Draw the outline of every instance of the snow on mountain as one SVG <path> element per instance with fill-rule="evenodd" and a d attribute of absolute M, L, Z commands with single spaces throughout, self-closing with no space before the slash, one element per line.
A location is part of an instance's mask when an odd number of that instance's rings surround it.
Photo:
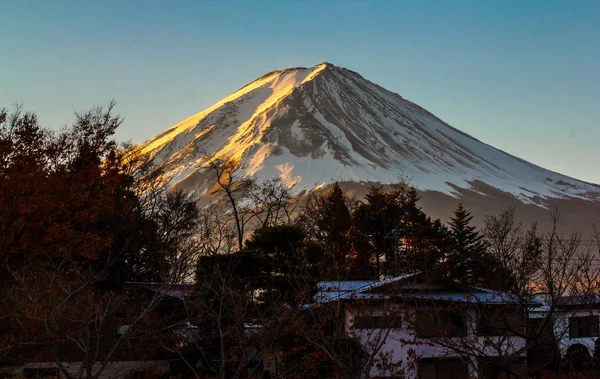
<path fill-rule="evenodd" d="M 179 123 L 162 133 L 136 147 L 139 152 L 150 155 L 156 164 L 163 166 L 172 186 L 184 183 L 186 188 L 202 195 L 210 185 L 202 177 L 205 153 L 214 154 L 218 157 L 240 159 L 248 163 L 243 175 L 252 176 L 260 180 L 278 176 L 296 191 L 308 190 L 337 181 L 371 181 L 389 183 L 405 177 L 420 190 L 433 190 L 456 196 L 456 188 L 474 189 L 474 183 L 480 182 L 512 194 L 523 202 L 543 205 L 546 198 L 576 198 L 590 200 L 600 199 L 600 186 L 583 182 L 545 169 L 496 149 L 452 127 L 419 106 L 365 79 L 355 72 L 326 63 L 322 63 L 310 68 L 292 68 L 269 73 L 245 86 L 209 108 Z"/>

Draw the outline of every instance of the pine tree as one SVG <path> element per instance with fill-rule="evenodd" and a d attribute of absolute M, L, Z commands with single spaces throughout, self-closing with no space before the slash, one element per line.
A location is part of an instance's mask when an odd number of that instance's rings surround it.
<path fill-rule="evenodd" d="M 348 266 L 347 256 L 350 249 L 350 245 L 348 239 L 348 235 L 351 225 L 352 227 L 350 212 L 351 201 L 344 193 L 338 183 L 335 183 L 327 193 L 321 193 L 311 194 L 304 210 L 300 218 L 300 222 L 308 239 L 321 245 L 331 261 L 330 264 L 340 268 Z"/>
<path fill-rule="evenodd" d="M 345 246 L 344 235 L 351 226 L 350 212 L 347 199 L 338 183 L 335 183 L 329 193 L 325 196 L 324 209 L 324 217 L 320 220 L 319 229 L 327 231 L 327 238 L 326 242 L 329 249 L 335 251 L 338 256 L 341 254 L 340 250 Z"/>
<path fill-rule="evenodd" d="M 382 274 L 396 274 L 400 272 L 408 272 L 425 271 L 433 273 L 440 258 L 448 249 L 448 229 L 437 220 L 431 220 L 418 206 L 419 197 L 416 188 L 402 183 L 391 190 L 378 186 L 371 187 L 364 200 L 353 212 L 353 233 L 350 238 L 353 246 L 360 246 L 355 254 L 362 262 L 369 261 L 374 262 L 373 266 L 374 276 L 378 277 Z"/>
<path fill-rule="evenodd" d="M 411 187 L 407 190 L 403 206 L 403 215 L 402 226 L 403 236 L 401 258 L 401 270 L 408 272 L 424 271 L 429 276 L 435 276 L 437 272 L 437 264 L 440 259 L 448 250 L 449 240 L 448 236 L 449 232 L 446 226 L 442 224 L 439 219 L 433 220 L 428 216 L 418 207 L 417 202 L 420 199 L 415 188 Z"/>
<path fill-rule="evenodd" d="M 353 214 L 353 220 L 363 238 L 367 239 L 369 243 L 370 252 L 364 251 L 360 254 L 368 254 L 373 257 L 375 276 L 377 278 L 382 274 L 393 273 L 394 269 L 393 264 L 393 244 L 390 238 L 393 230 L 399 228 L 401 224 L 403 211 L 402 206 L 405 189 L 403 186 L 392 190 L 387 190 L 380 186 L 371 186 L 363 201 L 355 210 Z"/>
<path fill-rule="evenodd" d="M 491 264 L 487 252 L 487 246 L 482 236 L 471 223 L 473 217 L 464 207 L 461 201 L 457 207 L 449 223 L 452 240 L 452 251 L 447 255 L 446 266 L 447 275 L 451 278 L 455 279 L 465 284 L 474 285 L 481 285 L 485 280 L 485 276 L 486 266 Z"/>

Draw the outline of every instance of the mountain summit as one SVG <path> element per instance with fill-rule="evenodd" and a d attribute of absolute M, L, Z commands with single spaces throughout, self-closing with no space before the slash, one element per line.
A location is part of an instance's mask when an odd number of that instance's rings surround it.
<path fill-rule="evenodd" d="M 522 202 L 544 206 L 548 198 L 591 200 L 600 200 L 600 187 L 553 172 L 503 152 L 452 127 L 421 107 L 367 80 L 355 72 L 325 62 L 309 68 L 293 68 L 270 72 L 243 87 L 207 109 L 179 123 L 135 148 L 141 153 L 150 155 L 156 164 L 163 166 L 171 185 L 201 194 L 210 188 L 203 171 L 205 153 L 242 160 L 248 165 L 242 174 L 262 179 L 278 176 L 289 186 L 295 185 L 295 191 L 308 190 L 338 181 L 361 182 L 392 182 L 403 178 L 422 191 L 437 191 L 454 197 L 462 190 L 478 191 L 482 185 L 510 194 Z"/>

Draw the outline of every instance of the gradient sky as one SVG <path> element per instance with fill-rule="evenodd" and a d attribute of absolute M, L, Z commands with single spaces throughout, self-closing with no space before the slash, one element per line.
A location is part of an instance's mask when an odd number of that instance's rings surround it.
<path fill-rule="evenodd" d="M 116 138 L 138 143 L 209 106 L 240 87 L 271 70 L 295 66 L 312 66 L 324 60 L 350 69 L 420 105 L 452 125 L 493 146 L 547 168 L 587 181 L 600 182 L 600 1 L 500 0 L 330 1 L 120 1 L 0 0 L 0 107 L 22 100 L 26 108 L 37 112 L 45 126 L 59 127 L 72 120 L 73 112 L 116 99 L 118 112 L 126 118 Z"/>

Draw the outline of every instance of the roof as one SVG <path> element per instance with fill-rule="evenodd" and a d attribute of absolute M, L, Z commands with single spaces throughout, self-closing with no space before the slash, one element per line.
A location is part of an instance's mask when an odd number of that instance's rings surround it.
<path fill-rule="evenodd" d="M 404 295 L 403 298 L 426 300 L 447 301 L 463 303 L 492 304 L 517 304 L 520 302 L 517 296 L 512 294 L 503 292 L 486 290 L 482 292 L 478 292 L 482 290 L 476 288 L 474 292 L 462 293 L 450 292 L 417 294 L 413 295 Z"/>
<path fill-rule="evenodd" d="M 600 295 L 585 295 L 581 296 L 564 296 L 556 299 L 555 308 L 567 308 L 576 307 L 580 308 L 584 306 L 590 308 L 600 307 Z M 533 311 L 540 312 L 549 312 L 552 307 L 552 298 L 549 294 L 543 293 L 533 295 L 534 301 L 538 303 L 538 306 L 533 309 Z"/>
<path fill-rule="evenodd" d="M 396 283 L 409 278 L 417 276 L 421 272 L 372 281 L 327 281 L 316 284 L 320 290 L 315 297 L 315 304 L 322 304 L 335 301 L 354 300 L 378 300 L 396 298 L 419 300 L 426 300 L 447 301 L 467 303 L 504 304 L 518 304 L 522 301 L 514 294 L 482 288 L 466 286 L 459 283 L 453 283 L 446 288 L 438 289 L 434 291 L 422 290 L 413 290 L 396 294 L 374 293 L 370 290 L 392 283 Z M 531 301 L 531 305 L 538 305 L 540 304 Z M 457 286 L 465 290 L 460 291 Z"/>
<path fill-rule="evenodd" d="M 195 284 L 170 284 L 164 283 L 142 282 L 128 282 L 128 284 L 136 286 L 147 289 L 158 294 L 165 295 L 177 298 L 182 298 L 189 294 L 193 292 L 195 288 Z"/>
<path fill-rule="evenodd" d="M 387 284 L 394 283 L 417 275 L 421 273 L 413 273 L 411 274 L 405 274 L 393 277 L 389 277 L 381 280 L 371 281 L 325 281 L 317 283 L 317 286 L 320 290 L 315 297 L 316 303 L 325 303 L 333 301 L 344 300 L 355 298 L 358 295 Z"/>
<path fill-rule="evenodd" d="M 360 280 L 355 281 L 324 281 L 317 283 L 317 287 L 322 291 L 331 291 L 335 292 L 339 291 L 344 292 L 358 290 L 373 283 L 375 281 Z"/>
<path fill-rule="evenodd" d="M 582 305 L 600 305 L 600 295 L 591 295 L 587 296 L 583 295 L 581 296 L 568 296 L 562 297 L 557 300 L 559 306 Z"/>

